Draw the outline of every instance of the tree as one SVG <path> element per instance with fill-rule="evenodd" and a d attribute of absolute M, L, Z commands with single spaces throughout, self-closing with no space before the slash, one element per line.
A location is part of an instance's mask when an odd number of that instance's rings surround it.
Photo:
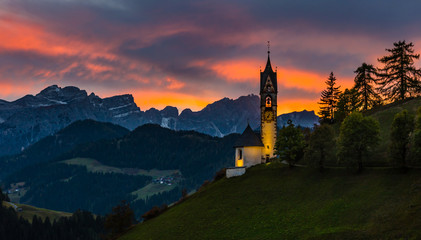
<path fill-rule="evenodd" d="M 403 110 L 402 112 L 396 114 L 393 121 L 391 129 L 391 147 L 390 149 L 393 162 L 400 168 L 405 169 L 407 166 L 406 160 L 409 152 L 409 146 L 411 138 L 411 134 L 414 129 L 414 120 L 413 115 L 409 114 L 407 110 Z"/>
<path fill-rule="evenodd" d="M 3 193 L 3 192 L 0 186 L 0 207 L 3 201 L 11 202 L 10 201 L 10 200 L 7 194 L 8 193 L 4 194 Z"/>
<path fill-rule="evenodd" d="M 339 95 L 339 99 L 336 105 L 335 110 L 335 120 L 341 122 L 347 117 L 350 113 L 359 109 L 361 105 L 358 98 L 358 94 L 356 90 L 354 88 L 350 90 L 349 89 L 345 89 L 345 91 Z"/>
<path fill-rule="evenodd" d="M 353 72 L 357 74 L 354 80 L 354 88 L 357 93 L 359 101 L 359 105 L 362 106 L 362 110 L 366 110 L 374 106 L 378 103 L 381 98 L 372 85 L 372 84 L 377 82 L 373 75 L 377 75 L 376 69 L 370 64 L 364 63 Z"/>
<path fill-rule="evenodd" d="M 417 113 L 415 120 L 415 125 L 413 147 L 413 151 L 418 164 L 421 162 L 421 107 L 419 107 Z"/>
<path fill-rule="evenodd" d="M 378 144 L 379 140 L 379 123 L 371 117 L 365 117 L 359 112 L 352 112 L 342 123 L 340 129 L 340 134 L 338 140 L 338 154 L 339 160 L 351 164 L 356 164 L 358 167 L 358 172 L 361 172 L 363 168 L 363 158 L 368 156 L 372 148 L 373 148 Z"/>
<path fill-rule="evenodd" d="M 132 209 L 130 208 L 130 204 L 125 202 L 126 201 L 122 201 L 121 204 L 118 205 L 112 208 L 112 213 L 107 215 L 105 221 L 104 226 L 109 232 L 110 230 L 110 238 L 114 238 L 128 229 L 134 222 L 134 213 Z"/>
<path fill-rule="evenodd" d="M 288 121 L 288 126 L 283 128 L 279 130 L 277 140 L 275 144 L 275 154 L 280 156 L 281 160 L 286 160 L 291 168 L 303 155 L 303 153 L 305 146 L 304 135 L 300 129 L 295 127 L 291 120 Z"/>
<path fill-rule="evenodd" d="M 379 70 L 379 75 L 381 78 L 378 83 L 382 86 L 379 89 L 384 96 L 389 100 L 393 101 L 400 100 L 404 100 L 409 97 L 416 95 L 421 91 L 421 85 L 419 78 L 421 75 L 421 70 L 414 67 L 414 59 L 419 59 L 420 55 L 418 54 L 414 54 L 413 46 L 414 47 L 412 42 L 407 44 L 405 41 L 394 42 L 394 49 L 385 49 L 391 54 L 378 59 L 378 61 L 385 64 L 383 68 Z"/>
<path fill-rule="evenodd" d="M 323 171 L 326 159 L 328 158 L 335 146 L 334 133 L 333 129 L 330 125 L 326 124 L 321 124 L 323 125 L 316 126 L 313 132 L 311 133 L 308 147 L 306 151 L 306 157 L 310 162 L 314 166 L 318 167 L 320 171 Z"/>
<path fill-rule="evenodd" d="M 166 204 L 164 204 L 160 207 L 156 206 L 153 207 L 148 211 L 142 215 L 142 217 L 145 221 L 149 220 L 158 216 L 169 208 L 168 207 Z"/>
<path fill-rule="evenodd" d="M 331 72 L 328 78 L 325 82 L 327 86 L 327 88 L 326 89 L 322 91 L 320 101 L 318 104 L 321 104 L 319 114 L 321 117 L 322 121 L 327 122 L 333 122 L 334 116 L 334 109 L 337 102 L 339 98 L 340 90 L 339 91 L 340 86 L 336 87 L 336 79 L 333 73 L 334 72 Z"/>

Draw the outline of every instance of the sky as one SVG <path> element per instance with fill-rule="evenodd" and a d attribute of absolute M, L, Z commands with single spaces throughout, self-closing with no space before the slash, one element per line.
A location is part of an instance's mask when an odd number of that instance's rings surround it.
<path fill-rule="evenodd" d="M 304 110 L 318 110 L 317 102 L 329 73 L 333 71 L 341 88 L 352 87 L 355 69 L 364 62 L 381 67 L 376 59 L 386 54 L 385 48 L 393 48 L 393 43 L 402 40 L 413 42 L 417 53 L 421 51 L 421 1 L 364 0 L 347 1 L 327 0 L 275 0 L 271 1 L 253 0 L 218 1 L 214 0 L 161 0 L 0 0 L 0 99 L 13 101 L 27 94 L 35 94 L 49 85 L 75 86 L 103 97 L 129 93 L 133 95 L 136 103 L 143 111 L 153 107 L 161 109 L 168 105 L 178 107 L 180 111 L 188 107 L 196 111 L 215 101 L 225 97 L 234 99 L 249 94 L 259 94 L 260 68 L 264 68 L 267 58 L 267 41 L 270 41 L 271 61 L 278 74 L 278 114 Z"/>

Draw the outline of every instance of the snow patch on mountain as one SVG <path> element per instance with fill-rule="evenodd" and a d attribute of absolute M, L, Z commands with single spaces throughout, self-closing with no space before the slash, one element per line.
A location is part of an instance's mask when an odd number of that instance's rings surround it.
<path fill-rule="evenodd" d="M 162 120 L 160 126 L 166 128 L 171 128 L 169 126 L 169 122 L 170 118 L 162 118 Z"/>
<path fill-rule="evenodd" d="M 130 103 L 122 106 L 113 107 L 111 108 L 108 108 L 108 110 L 112 110 L 110 111 L 123 108 L 133 105 Z"/>

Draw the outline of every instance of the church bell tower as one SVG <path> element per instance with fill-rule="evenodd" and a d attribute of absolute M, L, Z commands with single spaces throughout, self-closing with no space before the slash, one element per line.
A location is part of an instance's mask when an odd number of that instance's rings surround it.
<path fill-rule="evenodd" d="M 260 71 L 260 97 L 261 105 L 260 103 L 261 111 L 261 137 L 264 147 L 262 151 L 262 158 L 266 163 L 270 158 L 274 157 L 274 148 L 277 136 L 277 73 L 276 71 L 273 71 L 270 60 L 270 56 L 269 45 L 268 46 L 268 57 L 266 65 L 264 72 Z"/>

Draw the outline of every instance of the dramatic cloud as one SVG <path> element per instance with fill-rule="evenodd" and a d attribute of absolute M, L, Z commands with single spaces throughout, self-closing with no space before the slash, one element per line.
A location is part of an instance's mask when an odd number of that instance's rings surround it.
<path fill-rule="evenodd" d="M 224 97 L 235 98 L 259 91 L 259 68 L 266 66 L 266 41 L 271 40 L 271 57 L 273 68 L 277 67 L 279 86 L 279 113 L 297 110 L 317 110 L 317 102 L 327 76 L 333 71 L 342 87 L 352 87 L 354 71 L 362 62 L 378 65 L 376 59 L 386 53 L 383 49 L 392 47 L 393 42 L 403 39 L 414 42 L 416 51 L 421 48 L 421 34 L 418 30 L 421 23 L 421 17 L 418 13 L 421 4 L 416 1 L 397 2 L 392 0 L 350 1 L 313 0 L 297 1 L 285 0 L 261 1 L 251 0 L 219 1 L 149 1 L 129 0 L 125 1 L 109 0 L 8 0 L 0 2 L 0 99 L 13 100 L 27 93 L 34 93 L 51 84 L 74 85 L 104 97 L 124 93 L 132 93 L 138 105 L 144 110 L 151 107 L 162 108 L 169 105 L 197 110 L 209 103 Z"/>

